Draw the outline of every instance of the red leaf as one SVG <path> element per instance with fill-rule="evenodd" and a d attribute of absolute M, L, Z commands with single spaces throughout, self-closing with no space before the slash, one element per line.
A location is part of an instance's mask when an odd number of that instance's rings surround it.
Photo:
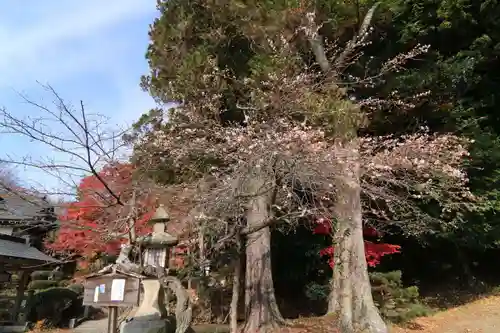
<path fill-rule="evenodd" d="M 332 225 L 330 220 L 322 218 L 319 218 L 316 222 L 317 224 L 313 231 L 314 234 L 330 235 L 331 234 L 333 230 Z"/>
<path fill-rule="evenodd" d="M 109 237 L 109 233 L 127 234 L 123 225 L 115 222 L 120 213 L 120 206 L 116 204 L 116 199 L 109 192 L 98 178 L 92 175 L 82 179 L 78 189 L 79 201 L 68 203 L 65 208 L 66 214 L 58 217 L 63 223 L 54 242 L 48 243 L 47 247 L 57 251 L 64 251 L 85 257 L 93 253 L 105 252 L 114 254 L 118 253 L 122 239 L 113 239 Z M 111 164 L 105 166 L 98 174 L 116 194 L 126 196 L 131 193 L 133 167 L 129 164 Z M 136 223 L 136 234 L 141 235 L 150 232 L 151 228 L 147 224 L 153 213 L 154 198 L 146 194 L 138 197 L 138 206 L 141 215 Z"/>
<path fill-rule="evenodd" d="M 401 247 L 398 245 L 389 244 L 383 243 L 375 243 L 368 241 L 364 241 L 367 264 L 371 267 L 375 267 L 380 263 L 383 256 L 401 252 Z M 316 221 L 317 225 L 313 231 L 314 234 L 329 235 L 332 233 L 333 229 L 330 220 L 321 218 Z M 334 247 L 330 246 L 319 251 L 319 256 L 329 256 L 328 264 L 333 268 L 334 264 Z M 372 227 L 371 227 L 365 227 L 362 234 L 366 237 L 378 237 L 382 234 Z"/>

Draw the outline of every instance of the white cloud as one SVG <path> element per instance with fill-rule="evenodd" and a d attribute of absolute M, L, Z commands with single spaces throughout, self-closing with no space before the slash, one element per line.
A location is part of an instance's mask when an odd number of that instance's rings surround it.
<path fill-rule="evenodd" d="M 57 1 L 58 6 L 50 6 L 53 10 L 49 11 L 41 7 L 39 11 L 31 14 L 34 16 L 32 21 L 22 26 L 3 26 L 0 21 L 0 42 L 2 46 L 0 53 L 0 70 L 2 74 L 1 81 L 5 84 L 15 84 L 36 76 L 47 76 L 48 72 L 53 80 L 57 76 L 71 75 L 71 72 L 102 63 L 107 59 L 103 51 L 123 42 L 129 28 L 126 23 L 130 20 L 141 18 L 152 18 L 156 11 L 154 0 L 107 0 L 69 1 Z M 125 31 L 109 31 L 117 27 Z M 43 6 L 47 1 L 39 2 Z M 104 61 L 98 61 L 101 55 Z"/>
<path fill-rule="evenodd" d="M 35 81 L 48 82 L 53 85 L 64 98 L 76 104 L 82 98 L 93 113 L 101 113 L 111 117 L 113 123 L 126 124 L 130 125 L 142 113 L 154 106 L 153 100 L 139 89 L 139 77 L 147 71 L 147 65 L 144 58 L 148 38 L 147 34 L 148 26 L 156 15 L 156 0 L 89 0 L 85 1 L 65 0 L 31 1 L 28 8 L 22 10 L 12 2 L 0 2 L 0 74 L 0 106 L 4 105 L 17 114 L 32 115 L 35 110 L 22 104 L 12 90 L 21 91 L 36 99 L 40 97 L 40 88 Z M 65 160 L 65 157 L 51 151 L 47 148 L 17 137 L 2 137 L 3 146 L 2 153 L 26 153 L 33 156 L 53 156 L 59 160 Z M 23 176 L 28 182 L 39 181 L 50 187 L 57 187 L 55 179 L 41 175 L 39 171 L 28 170 L 23 172 Z"/>

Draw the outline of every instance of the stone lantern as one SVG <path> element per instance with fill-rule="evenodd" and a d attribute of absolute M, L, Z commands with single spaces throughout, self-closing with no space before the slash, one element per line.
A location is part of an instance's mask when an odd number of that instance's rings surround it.
<path fill-rule="evenodd" d="M 153 231 L 151 235 L 143 239 L 142 244 L 143 244 L 144 252 L 143 263 L 161 270 L 168 269 L 168 267 L 170 248 L 178 243 L 178 239 L 166 232 L 166 223 L 169 222 L 170 218 L 163 205 L 160 205 L 148 223 L 153 225 Z"/>
<path fill-rule="evenodd" d="M 167 313 L 165 305 L 165 292 L 160 282 L 157 277 L 150 277 L 142 280 L 142 285 L 144 290 L 143 299 L 139 307 L 135 313 L 132 321 L 128 321 L 122 325 L 120 333 L 153 332 L 163 332 Z M 160 205 L 148 223 L 153 224 L 153 232 L 149 235 L 138 238 L 137 242 L 140 244 L 143 250 L 143 265 L 155 268 L 157 272 L 168 273 L 169 250 L 178 243 L 178 239 L 166 232 L 166 223 L 170 220 L 169 216 L 164 207 Z"/>

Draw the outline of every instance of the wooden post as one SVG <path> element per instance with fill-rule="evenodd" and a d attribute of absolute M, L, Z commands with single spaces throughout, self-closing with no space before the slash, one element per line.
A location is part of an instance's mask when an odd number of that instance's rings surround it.
<path fill-rule="evenodd" d="M 29 280 L 30 272 L 25 271 L 21 271 L 20 273 L 19 271 L 19 278 L 18 282 L 16 298 L 13 310 L 12 316 L 12 320 L 16 323 L 18 322 L 18 319 L 22 303 L 24 296 L 25 289 Z"/>
<path fill-rule="evenodd" d="M 117 332 L 118 310 L 117 312 L 118 308 L 115 306 L 111 306 L 109 307 L 108 320 L 108 333 L 119 333 Z"/>
<path fill-rule="evenodd" d="M 28 290 L 26 299 L 25 304 L 25 315 L 23 319 L 24 322 L 21 322 L 21 324 L 26 324 L 27 322 L 27 318 L 28 314 L 26 311 L 31 308 L 34 300 L 34 296 L 35 292 L 34 290 Z"/>

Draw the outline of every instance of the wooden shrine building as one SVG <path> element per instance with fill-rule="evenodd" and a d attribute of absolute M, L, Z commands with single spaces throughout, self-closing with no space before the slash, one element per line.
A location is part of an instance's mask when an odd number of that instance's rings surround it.
<path fill-rule="evenodd" d="M 58 227 L 54 209 L 46 199 L 22 193 L 13 193 L 0 188 L 0 282 L 3 292 L 8 284 L 12 286 L 12 277 L 17 276 L 15 296 L 4 294 L 0 295 L 0 309 L 4 314 L 0 319 L 0 332 L 14 332 L 24 324 L 24 320 L 21 316 L 23 301 L 27 302 L 25 294 L 31 273 L 36 270 L 51 270 L 61 262 L 42 252 L 43 240 L 47 233 Z M 4 316 L 7 309 L 8 317 Z"/>

